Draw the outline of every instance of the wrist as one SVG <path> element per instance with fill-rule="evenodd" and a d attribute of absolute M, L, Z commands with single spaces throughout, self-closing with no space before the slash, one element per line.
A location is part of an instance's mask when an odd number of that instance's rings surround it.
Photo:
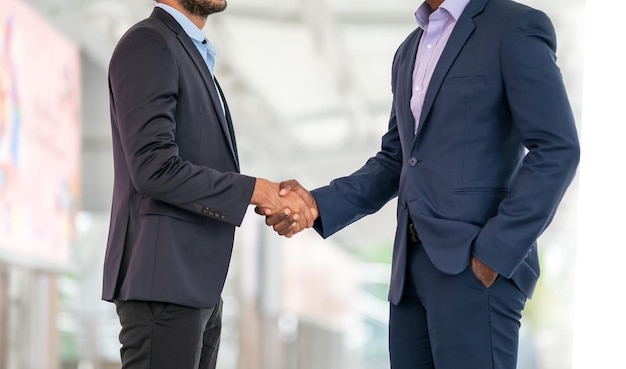
<path fill-rule="evenodd" d="M 260 195 L 263 184 L 264 179 L 260 178 L 256 178 L 255 183 L 253 190 L 252 196 L 250 200 L 250 204 L 258 206 L 259 205 L 261 200 L 260 199 L 261 195 Z"/>
<path fill-rule="evenodd" d="M 256 178 L 256 179 L 251 199 L 250 204 L 254 205 L 259 206 L 266 205 L 269 194 L 272 190 L 272 182 L 262 178 Z M 276 188 L 276 193 L 278 190 Z"/>

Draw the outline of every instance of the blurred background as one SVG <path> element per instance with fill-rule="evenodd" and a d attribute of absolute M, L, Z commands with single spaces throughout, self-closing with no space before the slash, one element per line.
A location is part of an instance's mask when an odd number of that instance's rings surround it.
<path fill-rule="evenodd" d="M 151 14 L 153 0 L 0 0 L 0 369 L 119 369 L 119 324 L 112 304 L 100 301 L 101 273 L 107 234 L 113 177 L 108 102 L 107 69 L 110 54 L 120 36 L 133 24 Z M 305 187 L 314 188 L 356 170 L 379 149 L 381 135 L 385 132 L 391 102 L 390 69 L 395 49 L 416 26 L 413 13 L 421 1 L 397 0 L 231 0 L 225 13 L 210 16 L 204 32 L 218 48 L 216 73 L 231 106 L 243 173 L 275 180 L 297 178 Z M 237 235 L 233 259 L 224 294 L 224 329 L 218 367 L 225 369 L 388 369 L 387 332 L 388 305 L 386 301 L 395 221 L 395 201 L 325 241 L 310 229 L 289 240 L 274 235 L 251 209 Z M 574 180 L 551 227 L 539 240 L 543 273 L 535 297 L 528 302 L 522 326 L 519 369 L 563 369 L 572 368 L 574 298 L 579 182 Z M 582 98 L 584 0 L 521 1 L 546 11 L 555 24 L 559 41 L 558 58 L 576 117 L 580 122 Z"/>

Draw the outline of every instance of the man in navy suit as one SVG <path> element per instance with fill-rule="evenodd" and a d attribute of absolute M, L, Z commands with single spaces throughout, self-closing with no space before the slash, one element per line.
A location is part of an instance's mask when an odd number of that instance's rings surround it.
<path fill-rule="evenodd" d="M 389 297 L 391 303 L 389 343 L 392 369 L 510 369 L 516 367 L 520 319 L 526 300 L 532 296 L 539 274 L 537 239 L 550 223 L 565 192 L 575 174 L 579 159 L 579 146 L 575 124 L 560 72 L 556 64 L 556 36 L 551 22 L 544 13 L 509 0 L 426 0 L 415 13 L 419 27 L 401 44 L 395 56 L 392 69 L 393 102 L 388 132 L 383 136 L 381 150 L 352 175 L 334 180 L 327 186 L 312 191 L 313 197 L 294 180 L 281 184 L 283 194 L 295 191 L 320 211 L 314 227 L 323 237 L 327 237 L 362 217 L 375 212 L 394 197 L 398 197 L 397 222 Z M 266 222 L 280 234 L 290 236 L 302 229 L 288 218 L 277 215 L 267 217 Z"/>
<path fill-rule="evenodd" d="M 240 174 L 234 132 L 227 102 L 213 73 L 215 49 L 201 31 L 209 15 L 224 10 L 226 0 L 159 0 L 151 16 L 135 25 L 122 37 L 112 55 L 109 70 L 110 104 L 115 175 L 109 236 L 104 265 L 102 299 L 115 302 L 122 328 L 120 334 L 122 366 L 126 369 L 204 369 L 215 368 L 221 329 L 221 295 L 231 256 L 235 227 L 240 225 L 249 204 L 254 204 L 278 211 L 287 207 L 298 216 L 301 227 L 313 226 L 313 213 L 295 193 L 290 199 L 278 197 L 279 184 Z"/>

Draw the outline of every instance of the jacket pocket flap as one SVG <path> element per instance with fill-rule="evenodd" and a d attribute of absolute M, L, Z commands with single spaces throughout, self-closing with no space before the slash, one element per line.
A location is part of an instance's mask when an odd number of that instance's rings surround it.
<path fill-rule="evenodd" d="M 143 215 L 158 215 L 171 217 L 179 220 L 196 223 L 200 223 L 202 216 L 199 214 L 193 213 L 166 203 L 146 197 L 141 199 L 139 213 Z"/>

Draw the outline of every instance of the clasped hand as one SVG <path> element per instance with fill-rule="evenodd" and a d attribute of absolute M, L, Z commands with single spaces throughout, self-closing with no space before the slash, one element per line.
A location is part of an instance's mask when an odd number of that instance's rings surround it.
<path fill-rule="evenodd" d="M 272 227 L 278 234 L 289 238 L 304 229 L 312 227 L 319 214 L 317 204 L 310 192 L 303 187 L 295 180 L 290 180 L 282 182 L 280 184 L 261 179 L 257 179 L 253 196 L 252 204 L 256 205 L 255 212 L 260 215 L 265 216 L 267 225 Z"/>

